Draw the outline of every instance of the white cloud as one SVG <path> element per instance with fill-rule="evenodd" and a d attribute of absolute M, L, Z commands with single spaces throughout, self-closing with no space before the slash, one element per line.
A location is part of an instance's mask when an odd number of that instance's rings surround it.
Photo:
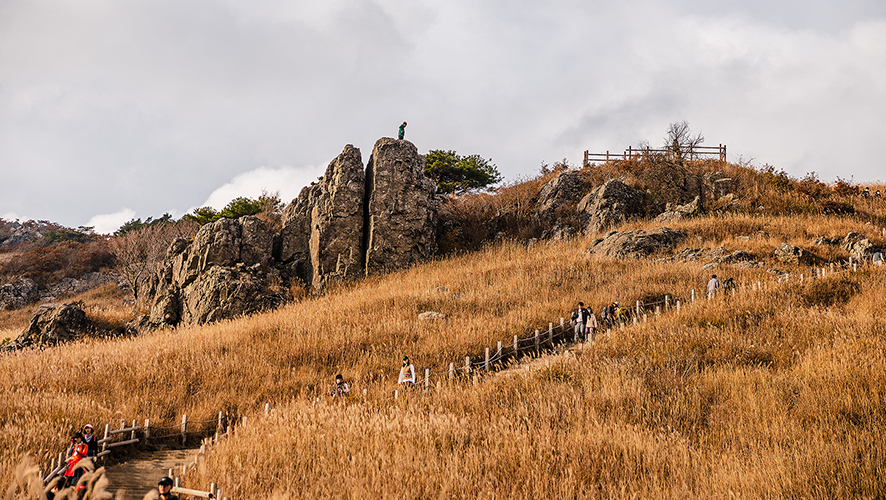
<path fill-rule="evenodd" d="M 201 206 L 209 206 L 219 210 L 228 204 L 233 199 L 239 197 L 258 198 L 264 191 L 271 194 L 279 191 L 280 199 L 286 204 L 297 197 L 302 188 L 315 180 L 324 173 L 324 169 L 317 167 L 307 167 L 298 169 L 290 167 L 271 168 L 267 167 L 261 167 L 254 170 L 237 175 L 229 182 L 213 191 Z"/>
<path fill-rule="evenodd" d="M 94 231 L 98 234 L 110 234 L 117 230 L 125 223 L 135 218 L 136 214 L 134 210 L 128 208 L 124 208 L 116 212 L 108 214 L 102 214 L 94 216 L 84 225 L 94 227 Z"/>

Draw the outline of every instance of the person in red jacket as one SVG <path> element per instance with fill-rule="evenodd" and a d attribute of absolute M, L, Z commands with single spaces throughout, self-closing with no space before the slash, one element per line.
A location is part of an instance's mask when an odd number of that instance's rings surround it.
<path fill-rule="evenodd" d="M 67 460 L 67 467 L 64 473 L 65 481 L 68 486 L 75 484 L 78 478 L 83 474 L 83 467 L 77 467 L 78 463 L 88 455 L 88 445 L 84 442 L 82 433 L 78 432 L 73 435 L 71 451 Z"/>

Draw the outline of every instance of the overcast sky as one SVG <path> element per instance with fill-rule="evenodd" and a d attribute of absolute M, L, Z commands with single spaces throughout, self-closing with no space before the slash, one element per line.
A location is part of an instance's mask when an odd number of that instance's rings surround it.
<path fill-rule="evenodd" d="M 449 149 L 490 158 L 508 181 L 535 174 L 541 164 L 564 159 L 580 165 L 583 151 L 621 151 L 644 140 L 660 146 L 670 122 L 685 120 L 712 145 L 727 144 L 730 160 L 769 164 L 798 177 L 815 170 L 823 180 L 886 181 L 886 163 L 880 150 L 886 131 L 886 0 L 624 0 L 617 2 L 589 0 L 324 0 L 320 1 L 148 0 L 0 0 L 0 218 L 48 219 L 68 226 L 95 225 L 98 232 L 110 232 L 134 217 L 180 216 L 201 205 L 220 208 L 236 196 L 258 197 L 263 188 L 290 202 L 349 143 L 361 149 L 365 164 L 378 137 L 395 137 L 399 123 L 409 121 L 406 135 L 420 150 Z"/>

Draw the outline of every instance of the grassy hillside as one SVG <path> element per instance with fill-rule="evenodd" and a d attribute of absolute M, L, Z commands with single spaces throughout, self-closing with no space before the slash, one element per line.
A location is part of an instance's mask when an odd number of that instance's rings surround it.
<path fill-rule="evenodd" d="M 798 276 L 811 270 L 773 262 L 772 252 L 782 241 L 808 247 L 811 238 L 861 232 L 882 246 L 879 226 L 865 224 L 886 214 L 886 203 L 868 201 L 863 215 L 839 216 L 813 212 L 775 215 L 750 210 L 667 224 L 690 234 L 684 246 L 746 250 L 767 263 L 762 269 L 722 267 L 716 271 L 746 285 L 762 280 L 770 284 L 763 292 L 745 290 L 733 298 L 697 303 L 653 322 L 624 329 L 546 367 L 508 377 L 487 377 L 479 386 L 443 384 L 440 390 L 393 399 L 399 357 L 409 353 L 419 371 L 441 372 L 451 363 L 566 316 L 579 299 L 598 309 L 613 299 L 625 304 L 702 289 L 710 273 L 699 262 L 598 260 L 585 252 L 593 238 L 535 244 L 501 242 L 474 253 L 441 259 L 402 272 L 332 289 L 322 297 L 309 297 L 271 313 L 207 326 L 155 332 L 126 340 L 87 341 L 54 348 L 0 355 L 0 479 L 7 485 L 22 453 L 32 453 L 43 464 L 59 451 L 71 431 L 82 424 L 149 418 L 157 425 L 175 425 L 186 412 L 193 420 L 211 419 L 222 409 L 235 420 L 271 402 L 277 410 L 271 419 L 255 419 L 232 440 L 218 445 L 192 483 L 218 482 L 232 498 L 282 496 L 311 498 L 594 497 L 883 497 L 882 479 L 886 463 L 880 444 L 886 441 L 886 327 L 883 271 L 865 269 L 816 281 L 775 283 L 770 266 Z M 312 403 L 327 391 L 335 373 L 343 373 L 358 396 L 344 404 Z M 448 315 L 445 321 L 426 323 L 416 317 L 428 309 Z M 846 258 L 844 250 L 816 248 L 822 259 Z M 637 222 L 623 228 L 651 228 L 653 223 Z"/>

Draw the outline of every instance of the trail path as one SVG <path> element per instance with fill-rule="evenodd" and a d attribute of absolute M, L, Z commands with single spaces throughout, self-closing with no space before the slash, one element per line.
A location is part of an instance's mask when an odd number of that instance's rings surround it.
<path fill-rule="evenodd" d="M 199 449 L 184 449 L 180 450 L 162 450 L 143 453 L 124 462 L 107 468 L 106 474 L 110 482 L 111 491 L 125 490 L 124 500 L 142 500 L 146 494 L 156 487 L 158 480 L 167 474 L 169 468 L 176 468 L 180 470 L 182 465 L 191 461 Z"/>

